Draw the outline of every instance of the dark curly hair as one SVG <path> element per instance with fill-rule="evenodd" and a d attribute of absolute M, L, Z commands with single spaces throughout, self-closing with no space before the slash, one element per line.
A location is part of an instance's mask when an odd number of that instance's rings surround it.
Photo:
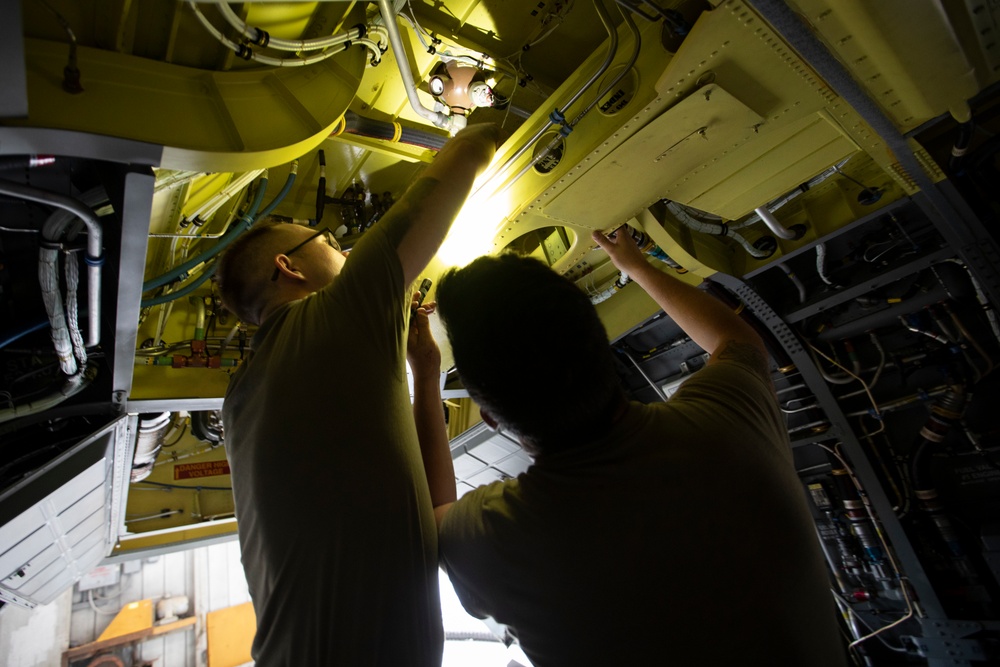
<path fill-rule="evenodd" d="M 446 326 L 458 372 L 471 397 L 497 420 L 499 425 L 539 452 L 551 453 L 600 436 L 610 427 L 615 412 L 625 398 L 604 327 L 588 297 L 576 286 L 536 259 L 511 254 L 481 257 L 464 268 L 449 270 L 440 281 L 437 293 L 439 313 Z"/>

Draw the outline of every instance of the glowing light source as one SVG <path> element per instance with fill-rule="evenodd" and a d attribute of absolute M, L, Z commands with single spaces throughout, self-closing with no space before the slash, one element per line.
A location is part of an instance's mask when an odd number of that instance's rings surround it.
<path fill-rule="evenodd" d="M 481 192 L 469 198 L 463 207 L 438 253 L 438 258 L 448 266 L 463 266 L 478 257 L 489 253 L 492 248 L 494 239 L 497 233 L 507 222 L 506 212 L 510 210 L 509 197 L 503 192 L 492 195 Z"/>

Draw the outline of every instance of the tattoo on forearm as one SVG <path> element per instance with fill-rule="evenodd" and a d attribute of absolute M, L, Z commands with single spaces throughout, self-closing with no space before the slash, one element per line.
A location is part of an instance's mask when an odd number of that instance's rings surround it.
<path fill-rule="evenodd" d="M 735 341 L 728 341 L 722 345 L 721 350 L 716 354 L 720 359 L 737 361 L 749 366 L 763 375 L 769 375 L 769 369 L 767 357 L 756 346 Z"/>
<path fill-rule="evenodd" d="M 398 201 L 394 203 L 380 223 L 385 226 L 386 233 L 394 247 L 398 248 L 400 243 L 417 219 L 416 212 L 438 183 L 435 179 L 421 177 L 411 185 L 403 196 Z"/>

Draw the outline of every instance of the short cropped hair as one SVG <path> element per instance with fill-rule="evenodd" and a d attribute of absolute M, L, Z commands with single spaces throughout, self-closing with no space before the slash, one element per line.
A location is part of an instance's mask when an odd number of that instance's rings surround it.
<path fill-rule="evenodd" d="M 252 228 L 241 235 L 223 252 L 218 261 L 216 276 L 223 305 L 242 320 L 251 324 L 259 324 L 260 313 L 273 289 L 270 279 L 274 268 L 273 260 L 284 248 L 285 241 L 282 234 L 276 233 L 282 225 L 269 219 L 258 221 Z"/>
<path fill-rule="evenodd" d="M 552 453 L 601 436 L 610 428 L 615 412 L 625 398 L 605 329 L 589 297 L 566 279 L 535 258 L 508 254 L 478 258 L 465 268 L 449 270 L 440 281 L 437 296 L 439 313 L 445 324 L 459 376 L 473 400 L 493 416 L 502 428 L 513 433 L 540 453 Z"/>

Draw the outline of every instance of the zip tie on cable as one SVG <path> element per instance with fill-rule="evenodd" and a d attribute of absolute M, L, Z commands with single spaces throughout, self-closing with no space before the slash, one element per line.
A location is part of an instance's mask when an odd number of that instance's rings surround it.
<path fill-rule="evenodd" d="M 881 413 L 877 411 L 874 407 L 869 407 L 868 412 L 869 416 L 878 421 L 882 421 L 882 417 Z"/>
<path fill-rule="evenodd" d="M 398 142 L 400 139 L 402 133 L 402 129 L 401 125 L 397 122 L 393 122 L 394 134 L 390 141 L 393 142 Z"/>
<path fill-rule="evenodd" d="M 931 397 L 928 395 L 926 391 L 922 389 L 918 389 L 917 391 L 917 395 L 920 400 L 925 401 L 930 400 Z"/>
<path fill-rule="evenodd" d="M 719 234 L 717 235 L 724 236 L 728 235 L 729 228 L 727 223 L 723 222 L 719 224 L 720 230 Z"/>
<path fill-rule="evenodd" d="M 85 253 L 84 258 L 85 263 L 89 266 L 96 267 L 100 267 L 104 265 L 105 261 L 104 256 L 92 257 L 86 254 Z"/>

